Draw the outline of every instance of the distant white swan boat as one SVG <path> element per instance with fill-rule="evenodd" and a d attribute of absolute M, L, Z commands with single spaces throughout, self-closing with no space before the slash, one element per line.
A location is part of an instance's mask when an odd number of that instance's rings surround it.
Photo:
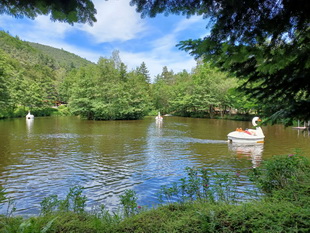
<path fill-rule="evenodd" d="M 27 116 L 26 114 L 26 119 L 34 119 L 34 115 L 30 114 L 30 112 L 29 110 Z"/>
<path fill-rule="evenodd" d="M 263 143 L 265 137 L 261 127 L 256 127 L 256 129 L 249 129 L 247 130 L 237 129 L 227 135 L 228 137 L 229 142 L 246 143 Z M 258 118 L 260 117 L 255 117 L 252 119 L 252 123 L 254 127 L 257 126 L 256 122 L 258 121 L 262 121 Z"/>
<path fill-rule="evenodd" d="M 155 118 L 156 122 L 160 122 L 163 121 L 163 117 L 161 115 L 159 111 L 158 114 Z"/>

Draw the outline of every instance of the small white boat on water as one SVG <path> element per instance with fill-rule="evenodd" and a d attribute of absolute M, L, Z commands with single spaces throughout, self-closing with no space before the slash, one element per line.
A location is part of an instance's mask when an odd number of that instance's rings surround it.
<path fill-rule="evenodd" d="M 155 118 L 156 122 L 162 122 L 163 121 L 163 117 L 161 115 L 159 111 L 158 114 Z"/>
<path fill-rule="evenodd" d="M 298 126 L 297 127 L 293 127 L 293 129 L 302 130 L 308 129 L 307 128 L 306 122 L 304 122 L 304 126 L 300 126 L 300 122 L 298 119 Z M 308 128 L 310 126 L 310 122 L 308 122 Z"/>
<path fill-rule="evenodd" d="M 26 114 L 26 119 L 31 120 L 29 119 L 34 119 L 34 115 L 31 114 L 29 110 L 27 116 Z"/>
<path fill-rule="evenodd" d="M 232 132 L 227 135 L 228 137 L 229 142 L 235 143 L 233 142 L 240 143 L 263 143 L 265 137 L 261 127 L 257 127 L 257 121 L 262 121 L 258 118 L 260 117 L 255 117 L 252 119 L 252 123 L 254 127 L 256 127 L 256 129 L 250 129 L 242 130 L 241 128 L 237 128 L 236 131 L 234 131 Z"/>

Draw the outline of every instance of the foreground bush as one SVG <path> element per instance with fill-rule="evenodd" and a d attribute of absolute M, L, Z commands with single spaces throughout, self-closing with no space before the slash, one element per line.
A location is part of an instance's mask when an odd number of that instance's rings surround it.
<path fill-rule="evenodd" d="M 274 156 L 272 160 L 264 162 L 264 166 L 262 167 L 253 169 L 249 174 L 252 181 L 254 181 L 264 194 L 265 194 L 270 198 L 282 200 L 286 200 L 299 205 L 309 204 L 310 198 L 310 163 L 308 159 L 304 157 L 299 155 L 290 154 L 287 156 Z"/>
<path fill-rule="evenodd" d="M 82 194 L 83 187 L 72 187 L 64 200 L 59 200 L 57 196 L 51 196 L 44 199 L 41 204 L 41 215 L 27 219 L 17 217 L 1 216 L 0 221 L 0 232 L 308 232 L 310 228 L 309 175 L 310 175 L 309 160 L 301 156 L 295 155 L 288 156 L 278 156 L 264 163 L 262 167 L 251 170 L 250 178 L 256 183 L 261 191 L 260 195 L 256 196 L 251 200 L 246 197 L 244 201 L 235 199 L 245 197 L 236 195 L 239 174 L 218 174 L 212 175 L 204 169 L 187 169 L 187 177 L 183 178 L 178 182 L 162 187 L 159 193 L 159 198 L 167 203 L 156 208 L 147 210 L 137 205 L 137 200 L 135 192 L 128 189 L 120 198 L 121 207 L 118 213 L 109 213 L 102 205 L 90 212 L 85 212 L 85 204 L 86 198 Z"/>
<path fill-rule="evenodd" d="M 310 226 L 309 217 L 310 208 L 297 207 L 292 203 L 284 201 L 273 202 L 265 201 L 258 201 L 260 202 L 243 203 L 239 205 L 215 204 L 196 202 L 189 204 L 171 204 L 148 211 L 131 218 L 126 219 L 119 224 L 114 228 L 115 232 L 307 232 Z"/>

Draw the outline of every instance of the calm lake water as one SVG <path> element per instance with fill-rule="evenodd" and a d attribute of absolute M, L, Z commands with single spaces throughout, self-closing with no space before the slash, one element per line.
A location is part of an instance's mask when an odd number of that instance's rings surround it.
<path fill-rule="evenodd" d="M 15 200 L 17 209 L 16 214 L 38 214 L 43 198 L 56 193 L 60 198 L 64 198 L 70 187 L 77 185 L 85 187 L 83 193 L 88 197 L 87 207 L 103 204 L 113 209 L 118 204 L 119 196 L 127 189 L 134 189 L 138 196 L 138 205 L 153 205 L 157 199 L 156 194 L 162 185 L 166 185 L 178 180 L 184 175 L 186 167 L 205 167 L 221 172 L 239 172 L 243 177 L 249 168 L 259 166 L 262 160 L 268 159 L 274 155 L 282 155 L 294 153 L 296 149 L 300 149 L 304 156 L 310 157 L 310 135 L 306 132 L 299 131 L 279 125 L 262 127 L 266 137 L 265 143 L 255 146 L 232 145 L 227 143 L 227 134 L 238 127 L 251 128 L 251 122 L 205 119 L 196 119 L 176 117 L 164 117 L 163 124 L 159 125 L 155 123 L 154 117 L 148 117 L 142 120 L 132 121 L 88 121 L 73 117 L 52 117 L 48 118 L 35 118 L 32 122 L 24 119 L 0 120 L 0 186 L 6 189 L 6 196 Z M 248 185 L 245 178 L 244 185 Z M 0 212 L 6 211 L 3 207 Z"/>

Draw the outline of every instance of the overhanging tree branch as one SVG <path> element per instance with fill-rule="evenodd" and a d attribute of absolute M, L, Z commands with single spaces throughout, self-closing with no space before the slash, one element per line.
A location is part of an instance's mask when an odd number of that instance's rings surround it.
<path fill-rule="evenodd" d="M 96 10 L 92 1 L 90 0 L 32 0 L 2 0 L 0 3 L 0 14 L 7 14 L 17 18 L 26 17 L 33 19 L 40 15 L 50 15 L 51 20 L 54 21 L 66 22 L 72 25 L 75 23 L 87 23 L 91 25 L 96 22 L 95 13 L 96 15 Z"/>

